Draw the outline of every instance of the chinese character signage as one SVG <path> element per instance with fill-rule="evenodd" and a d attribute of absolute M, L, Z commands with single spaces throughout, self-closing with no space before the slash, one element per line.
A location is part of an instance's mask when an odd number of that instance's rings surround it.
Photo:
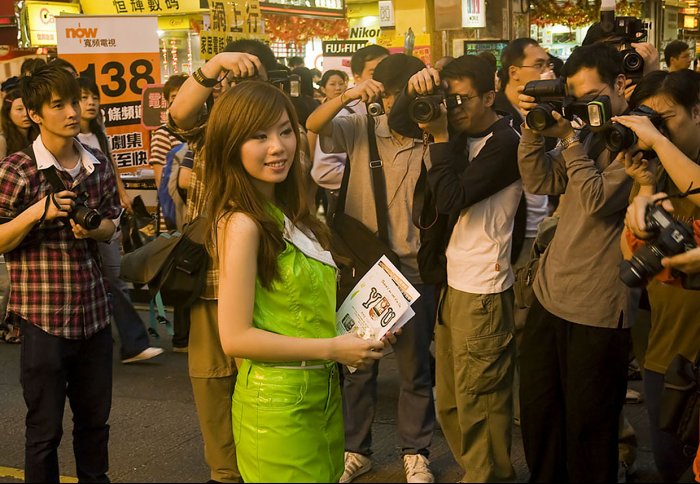
<path fill-rule="evenodd" d="M 239 38 L 264 38 L 263 20 L 261 15 L 259 2 L 255 0 L 244 1 L 240 0 L 209 0 L 210 14 L 210 30 L 200 32 L 200 57 L 207 61 L 223 50 L 230 41 Z"/>
<path fill-rule="evenodd" d="M 83 12 L 88 15 L 116 15 L 120 14 L 135 15 L 144 15 L 153 14 L 157 15 L 185 13 L 193 13 L 201 11 L 200 0 L 81 0 Z"/>
<path fill-rule="evenodd" d="M 141 106 L 142 110 L 142 116 L 141 123 L 147 130 L 154 130 L 167 122 L 167 111 L 168 103 L 163 91 L 164 84 L 147 85 L 143 90 Z"/>
<path fill-rule="evenodd" d="M 72 63 L 81 74 L 95 80 L 101 95 L 101 110 L 113 155 L 121 173 L 131 172 L 148 166 L 149 132 L 141 125 L 142 115 L 141 99 L 143 90 L 149 85 L 160 83 L 158 30 L 156 16 L 91 16 L 57 16 L 58 48 L 59 56 Z"/>
<path fill-rule="evenodd" d="M 23 37 L 28 34 L 29 38 L 23 38 L 23 42 L 28 42 L 32 46 L 54 46 L 57 44 L 56 17 L 62 14 L 80 14 L 80 6 L 75 4 L 35 1 L 28 0 L 24 4 L 21 12 L 22 22 L 28 29 L 22 29 Z"/>

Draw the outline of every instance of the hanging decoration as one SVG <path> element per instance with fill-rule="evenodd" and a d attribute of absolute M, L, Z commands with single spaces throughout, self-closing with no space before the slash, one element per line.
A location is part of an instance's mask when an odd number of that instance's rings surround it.
<path fill-rule="evenodd" d="M 265 33 L 269 35 L 271 40 L 302 45 L 314 38 L 326 39 L 330 38 L 337 39 L 348 39 L 349 29 L 347 19 L 322 19 L 283 15 L 267 15 L 264 17 L 265 25 Z"/>
<path fill-rule="evenodd" d="M 591 3 L 587 0 L 533 0 L 533 5 L 530 14 L 531 22 L 541 27 L 548 25 L 560 24 L 573 28 L 583 27 L 599 20 L 600 16 L 600 0 L 595 0 Z M 627 16 L 642 17 L 642 3 L 625 0 L 617 0 L 615 9 L 618 16 Z"/>

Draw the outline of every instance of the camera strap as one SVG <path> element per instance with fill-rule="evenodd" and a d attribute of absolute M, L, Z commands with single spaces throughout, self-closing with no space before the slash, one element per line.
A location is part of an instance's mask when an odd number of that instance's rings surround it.
<path fill-rule="evenodd" d="M 680 199 L 688 197 L 689 195 L 700 194 L 700 187 L 692 189 L 692 183 L 691 183 L 687 191 L 676 194 L 668 195 L 655 201 L 656 204 L 659 204 L 665 200 L 674 199 Z"/>
<path fill-rule="evenodd" d="M 383 164 L 378 152 L 375 130 L 375 120 L 371 115 L 367 115 L 367 131 L 369 146 L 369 164 L 375 202 L 375 208 L 378 231 L 379 238 L 389 246 L 387 211 L 388 207 L 386 192 L 386 184 L 383 169 Z"/>
<path fill-rule="evenodd" d="M 388 230 L 386 187 L 382 161 L 379 156 L 376 140 L 374 125 L 375 122 L 373 116 L 367 115 L 367 131 L 369 147 L 369 165 L 375 204 L 375 211 L 379 237 L 385 244 L 389 245 Z M 351 164 L 349 158 L 345 166 L 337 203 L 335 214 L 344 213 L 350 174 Z"/>

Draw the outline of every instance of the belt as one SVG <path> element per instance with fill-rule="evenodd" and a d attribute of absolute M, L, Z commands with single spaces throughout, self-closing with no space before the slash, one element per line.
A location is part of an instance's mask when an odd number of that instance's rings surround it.
<path fill-rule="evenodd" d="M 326 360 L 303 360 L 299 361 L 278 363 L 268 362 L 255 362 L 252 364 L 279 369 L 302 370 L 307 370 L 324 369 L 334 364 L 334 362 Z"/>

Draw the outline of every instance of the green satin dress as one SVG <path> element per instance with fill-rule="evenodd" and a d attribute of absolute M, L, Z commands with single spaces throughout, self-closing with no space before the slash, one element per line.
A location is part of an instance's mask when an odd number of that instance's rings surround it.
<path fill-rule="evenodd" d="M 339 378 L 336 363 L 329 361 L 285 362 L 264 362 L 244 360 L 239 370 L 233 400 L 233 427 L 239 469 L 245 482 L 337 482 L 342 474 L 344 463 L 344 433 Z M 299 338 L 330 338 L 336 336 L 335 315 L 336 271 L 329 253 L 295 227 L 275 208 L 274 213 L 285 228 L 285 248 L 278 258 L 280 277 L 268 291 L 257 280 L 253 320 L 254 327 L 271 332 Z"/>

